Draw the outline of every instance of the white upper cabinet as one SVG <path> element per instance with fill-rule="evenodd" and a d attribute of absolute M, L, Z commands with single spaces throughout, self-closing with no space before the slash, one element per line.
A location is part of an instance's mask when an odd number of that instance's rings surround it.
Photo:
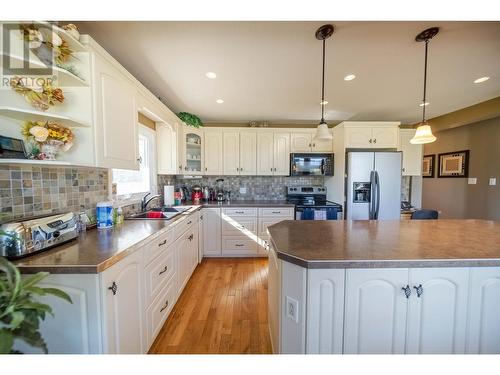
<path fill-rule="evenodd" d="M 179 161 L 180 159 L 179 167 L 180 171 L 179 174 L 190 175 L 196 174 L 199 175 L 203 173 L 204 169 L 204 155 L 203 151 L 204 143 L 204 135 L 202 129 L 200 129 L 184 125 L 182 127 L 182 135 L 180 139 L 180 144 Z"/>
<path fill-rule="evenodd" d="M 142 251 L 136 251 L 108 269 L 101 274 L 101 293 L 103 300 L 103 311 L 105 324 L 103 328 L 105 333 L 104 352 L 111 354 L 137 354 L 146 352 L 146 335 L 144 321 L 145 321 L 143 303 L 143 274 Z"/>
<path fill-rule="evenodd" d="M 333 140 L 318 140 L 314 138 L 317 129 L 311 129 L 303 130 L 295 129 L 291 131 L 290 152 L 295 153 L 307 153 L 312 152 L 325 153 L 329 153 L 333 152 Z"/>
<path fill-rule="evenodd" d="M 139 169 L 138 154 L 138 118 L 136 104 L 136 89 L 131 81 L 125 76 L 109 61 L 98 53 L 93 53 L 94 111 L 96 154 L 96 163 L 98 167 L 128 169 Z"/>
<path fill-rule="evenodd" d="M 238 131 L 223 131 L 223 167 L 224 175 L 239 175 L 240 155 L 240 135 Z"/>
<path fill-rule="evenodd" d="M 177 174 L 177 128 L 167 123 L 156 123 L 156 130 L 158 162 L 158 174 Z"/>
<path fill-rule="evenodd" d="M 465 352 L 469 270 L 465 268 L 419 268 L 409 270 L 409 284 L 412 290 L 412 295 L 409 300 L 408 327 L 406 350 L 407 354 L 461 354 Z"/>
<path fill-rule="evenodd" d="M 397 269 L 350 269 L 346 270 L 344 341 L 344 354 L 403 354 L 405 350 L 406 317 L 407 311 L 407 299 L 402 288 L 408 284 L 408 269 L 401 268 Z"/>
<path fill-rule="evenodd" d="M 400 149 L 402 152 L 402 176 L 421 176 L 422 171 L 423 145 L 411 144 L 410 141 L 413 137 L 416 130 L 412 129 L 400 129 Z"/>
<path fill-rule="evenodd" d="M 260 131 L 257 136 L 257 175 L 289 175 L 290 145 L 290 132 L 272 131 Z"/>
<path fill-rule="evenodd" d="M 254 131 L 240 131 L 240 160 L 239 171 L 241 175 L 256 175 L 257 171 L 257 133 Z"/>
<path fill-rule="evenodd" d="M 477 267 L 470 270 L 470 289 L 468 316 L 468 338 L 467 353 L 474 354 L 500 354 L 500 267 Z"/>
<path fill-rule="evenodd" d="M 274 175 L 279 175 L 288 176 L 290 173 L 290 133 L 286 132 L 274 132 Z"/>
<path fill-rule="evenodd" d="M 312 134 L 304 132 L 295 132 L 295 131 L 291 133 L 291 141 L 290 152 L 295 153 L 302 153 L 311 152 L 312 142 Z"/>
<path fill-rule="evenodd" d="M 262 131 L 257 133 L 257 174 L 263 176 L 270 175 L 274 175 L 274 136 L 273 132 L 267 131 Z"/>
<path fill-rule="evenodd" d="M 345 148 L 397 148 L 399 144 L 399 122 L 345 122 L 339 125 L 344 126 L 345 142 L 344 141 Z"/>
<path fill-rule="evenodd" d="M 205 166 L 204 175 L 223 175 L 223 135 L 221 129 L 211 129 L 207 128 L 209 129 L 204 129 L 204 137 L 205 141 L 204 150 L 204 168 Z"/>

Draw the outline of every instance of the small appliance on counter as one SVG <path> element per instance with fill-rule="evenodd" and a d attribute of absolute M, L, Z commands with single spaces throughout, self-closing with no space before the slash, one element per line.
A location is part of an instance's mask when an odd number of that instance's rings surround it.
<path fill-rule="evenodd" d="M 342 205 L 327 200 L 327 189 L 323 186 L 288 186 L 286 197 L 287 202 L 295 204 L 295 220 L 333 220 L 342 219 Z"/>
<path fill-rule="evenodd" d="M 2 224 L 0 227 L 0 256 L 8 257 L 6 259 L 15 259 L 30 255 L 48 249 L 66 242 L 78 237 L 78 229 L 77 218 L 75 214 L 71 212 L 70 213 L 41 217 L 33 218 L 26 220 Z"/>
<path fill-rule="evenodd" d="M 210 188 L 208 186 L 204 186 L 202 191 L 203 199 L 204 202 L 208 202 L 210 199 Z"/>
<path fill-rule="evenodd" d="M 225 199 L 226 198 L 224 189 L 223 185 L 224 179 L 217 179 L 216 182 L 217 186 L 216 191 L 216 200 L 219 202 L 223 202 Z"/>

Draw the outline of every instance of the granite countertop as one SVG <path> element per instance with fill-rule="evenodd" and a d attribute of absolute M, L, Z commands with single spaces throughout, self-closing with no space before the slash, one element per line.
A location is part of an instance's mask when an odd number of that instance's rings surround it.
<path fill-rule="evenodd" d="M 35 273 L 41 271 L 63 274 L 80 273 L 100 273 L 139 248 L 141 242 L 150 240 L 152 236 L 173 226 L 182 219 L 200 209 L 202 207 L 196 206 L 170 220 L 153 219 L 145 220 L 126 220 L 121 224 L 113 228 L 100 230 L 94 229 L 82 232 L 78 238 L 49 250 L 17 260 L 12 262 L 19 268 L 22 273 Z"/>
<path fill-rule="evenodd" d="M 229 202 L 220 202 L 214 201 L 204 202 L 199 205 L 202 207 L 223 207 L 221 208 L 230 207 L 294 207 L 295 205 L 284 200 L 232 200 Z M 189 201 L 185 204 L 191 204 Z"/>
<path fill-rule="evenodd" d="M 481 266 L 500 266 L 500 221 L 472 220 L 417 220 L 379 221 L 359 220 L 357 221 L 284 221 L 269 227 L 268 231 L 271 237 L 271 243 L 279 258 L 306 268 L 372 268 L 395 267 L 458 267 Z"/>

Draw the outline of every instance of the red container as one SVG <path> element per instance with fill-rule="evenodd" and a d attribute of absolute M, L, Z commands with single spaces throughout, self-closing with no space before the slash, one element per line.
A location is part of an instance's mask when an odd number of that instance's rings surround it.
<path fill-rule="evenodd" d="M 202 199 L 202 190 L 193 189 L 192 192 L 191 201 L 192 199 L 193 204 L 200 204 Z"/>

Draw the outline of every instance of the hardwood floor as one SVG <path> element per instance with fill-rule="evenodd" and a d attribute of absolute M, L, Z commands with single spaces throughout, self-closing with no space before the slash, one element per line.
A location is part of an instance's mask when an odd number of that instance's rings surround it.
<path fill-rule="evenodd" d="M 150 350 L 150 353 L 161 354 L 216 354 L 223 353 L 242 354 L 246 353 L 259 354 L 271 353 L 271 347 L 267 319 L 267 284 L 268 262 L 266 258 L 205 258 L 195 271 Z"/>

